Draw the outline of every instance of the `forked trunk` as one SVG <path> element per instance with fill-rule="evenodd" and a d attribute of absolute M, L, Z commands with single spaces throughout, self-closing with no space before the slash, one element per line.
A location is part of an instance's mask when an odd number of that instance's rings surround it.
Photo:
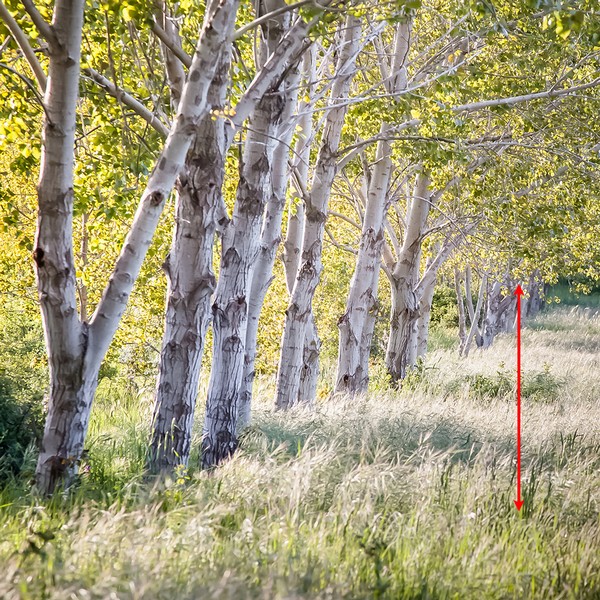
<path fill-rule="evenodd" d="M 111 343 L 156 228 L 166 200 L 182 167 L 197 124 L 208 112 L 206 97 L 216 66 L 219 49 L 232 30 L 237 10 L 237 2 L 224 0 L 205 22 L 172 127 L 156 166 L 148 181 L 133 222 L 105 291 L 89 324 L 79 320 L 76 307 L 76 286 L 72 244 L 73 184 L 73 159 L 83 2 L 65 0 L 56 2 L 53 21 L 47 41 L 50 58 L 49 82 L 46 91 L 42 162 L 38 189 L 39 201 L 39 216 L 34 255 L 51 375 L 49 410 L 36 472 L 37 485 L 44 494 L 51 494 L 58 483 L 69 484 L 76 472 L 83 448 L 100 365 Z"/>
<path fill-rule="evenodd" d="M 264 97 L 255 110 L 250 120 L 249 132 L 246 139 L 240 176 L 232 220 L 226 229 L 223 238 L 221 261 L 218 284 L 212 308 L 213 318 L 213 356 L 206 408 L 202 447 L 202 466 L 206 468 L 216 465 L 230 456 L 237 448 L 237 425 L 238 401 L 243 377 L 249 294 L 253 269 L 259 253 L 260 230 L 265 204 L 271 188 L 270 180 L 276 127 L 281 113 L 278 109 L 281 105 L 278 95 L 273 94 Z"/>
<path fill-rule="evenodd" d="M 495 338 L 499 333 L 510 331 L 514 320 L 513 304 L 516 304 L 514 295 L 510 293 L 503 295 L 502 286 L 501 282 L 495 281 L 488 293 L 486 314 L 483 329 L 483 342 L 482 346 L 485 350 L 492 345 Z"/>
<path fill-rule="evenodd" d="M 293 69 L 286 79 L 286 89 L 282 91 L 283 102 L 281 124 L 277 133 L 278 142 L 273 154 L 271 195 L 267 202 L 260 237 L 260 249 L 253 273 L 249 298 L 248 317 L 245 346 L 244 370 L 238 408 L 238 430 L 250 424 L 251 414 L 252 389 L 255 375 L 255 365 L 259 320 L 265 297 L 273 280 L 273 272 L 277 251 L 281 241 L 282 221 L 285 203 L 289 172 L 288 161 L 290 143 L 294 132 L 293 114 L 296 108 L 296 101 L 299 76 L 297 69 Z"/>
<path fill-rule="evenodd" d="M 214 236 L 217 228 L 226 224 L 227 216 L 221 194 L 225 163 L 223 119 L 214 120 L 209 114 L 199 125 L 194 142 L 188 153 L 185 166 L 177 181 L 176 222 L 171 249 L 164 266 L 168 281 L 165 328 L 161 352 L 153 421 L 153 429 L 148 467 L 152 472 L 171 471 L 179 464 L 187 465 L 190 453 L 193 421 L 206 333 L 210 317 L 210 300 L 216 284 L 212 266 Z M 208 100 L 211 107 L 218 110 L 224 106 L 228 82 L 229 52 L 225 49 L 210 89 Z"/>
<path fill-rule="evenodd" d="M 420 295 L 417 294 L 417 285 L 419 281 L 421 253 L 421 245 L 430 208 L 429 175 L 420 172 L 417 178 L 407 217 L 404 242 L 396 264 L 391 274 L 392 306 L 389 341 L 386 356 L 386 365 L 388 372 L 394 381 L 403 380 L 412 361 L 416 356 L 417 321 L 419 314 Z"/>
<path fill-rule="evenodd" d="M 390 325 L 390 332 L 386 356 L 386 364 L 388 372 L 395 382 L 404 379 L 411 364 L 411 350 L 413 350 L 412 356 L 416 358 L 416 342 L 418 313 L 418 301 L 412 287 L 399 280 L 392 288 L 392 309 Z"/>
<path fill-rule="evenodd" d="M 305 223 L 305 198 L 309 184 L 309 169 L 311 145 L 313 136 L 312 115 L 312 103 L 310 83 L 316 78 L 314 52 L 309 50 L 304 56 L 303 63 L 304 81 L 308 88 L 307 94 L 298 107 L 299 114 L 297 138 L 291 160 L 293 176 L 291 189 L 286 237 L 284 244 L 283 261 L 288 292 L 291 298 L 300 262 Z M 318 359 L 320 344 L 311 307 L 307 334 L 304 340 L 303 363 L 298 394 L 297 403 L 312 403 L 316 392 L 319 368 Z"/>
<path fill-rule="evenodd" d="M 287 310 L 277 380 L 277 391 L 276 406 L 281 409 L 289 408 L 298 402 L 304 357 L 304 345 L 312 313 L 312 302 L 322 269 L 322 250 L 324 229 L 331 189 L 336 172 L 337 156 L 346 110 L 346 106 L 336 106 L 328 111 L 311 191 L 306 201 L 306 218 L 302 248 L 301 262 L 294 285 L 291 300 Z M 347 98 L 354 71 L 354 65 L 360 37 L 360 20 L 353 16 L 349 16 L 340 34 L 342 45 L 339 51 L 336 69 L 337 77 L 332 86 L 330 104 L 338 104 Z M 315 346 L 314 351 L 319 352 Z"/>

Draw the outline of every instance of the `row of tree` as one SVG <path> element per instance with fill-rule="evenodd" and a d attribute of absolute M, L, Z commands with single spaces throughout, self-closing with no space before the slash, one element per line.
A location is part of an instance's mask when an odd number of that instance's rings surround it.
<path fill-rule="evenodd" d="M 544 283 L 564 269 L 594 277 L 596 252 L 586 224 L 597 214 L 596 188 L 597 140 L 592 126 L 599 75 L 593 10 L 548 2 L 386 2 L 257 0 L 250 6 L 231 0 L 210 0 L 202 9 L 190 2 L 110 3 L 86 7 L 84 0 L 58 0 L 37 6 L 30 0 L 0 4 L 0 18 L 4 24 L 3 140 L 16 156 L 12 164 L 26 171 L 37 165 L 39 146 L 25 139 L 24 132 L 40 128 L 37 232 L 32 247 L 50 369 L 49 410 L 37 468 L 37 485 L 45 494 L 73 478 L 81 458 L 100 369 L 123 316 L 171 193 L 175 193 L 172 243 L 163 267 L 167 278 L 165 325 L 159 364 L 148 468 L 155 472 L 169 471 L 189 460 L 198 384 L 208 331 L 212 332 L 212 353 L 202 446 L 202 466 L 213 467 L 235 452 L 239 430 L 250 422 L 261 313 L 281 246 L 288 294 L 278 366 L 275 404 L 280 410 L 315 401 L 321 344 L 313 306 L 323 268 L 324 243 L 356 256 L 344 312 L 340 317 L 335 392 L 365 393 L 378 310 L 381 269 L 390 285 L 391 311 L 385 364 L 393 381 L 401 381 L 426 351 L 434 287 L 441 269 L 453 270 L 458 302 L 461 352 L 467 355 L 472 345 L 488 347 L 497 333 L 511 328 L 514 318 L 513 283 L 529 277 L 529 311 L 537 310 Z M 98 297 L 79 274 L 86 265 L 94 231 L 90 217 L 100 209 L 112 219 L 132 219 L 104 291 Z M 473 295 L 473 272 L 480 281 L 479 296 Z M 140 199 L 133 215 L 130 203 L 137 193 Z"/>

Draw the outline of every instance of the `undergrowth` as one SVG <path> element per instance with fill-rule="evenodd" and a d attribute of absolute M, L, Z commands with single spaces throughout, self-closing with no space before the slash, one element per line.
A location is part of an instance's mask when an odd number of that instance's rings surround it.
<path fill-rule="evenodd" d="M 597 599 L 600 595 L 600 422 L 598 355 L 556 343 L 555 332 L 530 329 L 524 332 L 523 510 L 515 511 L 514 381 L 512 377 L 513 339 L 500 337 L 491 353 L 478 353 L 460 362 L 453 351 L 438 349 L 427 358 L 400 391 L 379 391 L 366 398 L 321 398 L 314 411 L 273 412 L 271 381 L 260 381 L 253 425 L 242 434 L 240 450 L 232 460 L 210 474 L 199 471 L 197 454 L 169 480 L 148 480 L 143 469 L 152 406 L 149 395 L 103 381 L 91 421 L 87 456 L 77 487 L 45 501 L 30 493 L 28 481 L 35 456 L 25 457 L 25 472 L 0 490 L 0 598 L 15 599 L 305 598 L 476 599 Z M 575 321 L 564 337 L 576 342 L 583 334 Z M 198 426 L 193 443 L 197 448 L 201 434 Z"/>

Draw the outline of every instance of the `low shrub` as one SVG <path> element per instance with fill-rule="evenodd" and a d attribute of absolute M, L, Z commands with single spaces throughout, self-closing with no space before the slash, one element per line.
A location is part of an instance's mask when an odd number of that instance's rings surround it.
<path fill-rule="evenodd" d="M 513 398 L 516 391 L 515 373 L 506 370 L 502 364 L 500 368 L 495 374 L 486 374 L 480 373 L 468 374 L 452 380 L 445 386 L 444 392 L 448 395 L 457 395 L 463 390 L 468 390 L 469 396 L 478 400 L 487 400 L 497 398 Z M 552 374 L 549 365 L 544 365 L 543 370 L 526 372 L 522 373 L 521 390 L 521 397 L 531 401 L 546 402 L 552 402 L 558 399 L 565 384 L 565 380 Z"/>
<path fill-rule="evenodd" d="M 40 440 L 43 429 L 44 419 L 41 394 L 33 397 L 19 399 L 19 391 L 15 382 L 5 376 L 0 375 L 0 482 L 19 472 L 29 447 L 36 445 Z"/>

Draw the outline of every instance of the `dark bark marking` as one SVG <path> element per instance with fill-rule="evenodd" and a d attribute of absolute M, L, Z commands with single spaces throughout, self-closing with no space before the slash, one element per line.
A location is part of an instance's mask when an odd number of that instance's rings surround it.
<path fill-rule="evenodd" d="M 40 268 L 44 267 L 45 263 L 44 258 L 45 253 L 43 249 L 38 247 L 34 251 L 32 256 L 34 261 L 39 268 Z"/>

